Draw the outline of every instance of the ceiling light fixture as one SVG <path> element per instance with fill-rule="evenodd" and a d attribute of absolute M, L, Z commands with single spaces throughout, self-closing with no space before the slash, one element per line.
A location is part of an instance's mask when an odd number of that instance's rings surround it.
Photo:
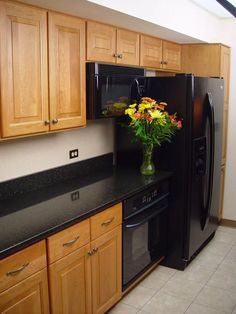
<path fill-rule="evenodd" d="M 236 1 L 234 0 L 215 0 L 220 4 L 229 12 L 235 17 L 236 17 Z"/>

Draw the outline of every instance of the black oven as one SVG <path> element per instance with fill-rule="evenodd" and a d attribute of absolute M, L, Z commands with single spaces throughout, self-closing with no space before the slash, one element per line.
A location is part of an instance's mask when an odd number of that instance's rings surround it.
<path fill-rule="evenodd" d="M 126 108 L 136 100 L 137 96 L 137 81 L 134 79 L 145 75 L 144 69 L 104 64 L 93 63 L 86 63 L 86 95 L 87 119 L 93 119 L 118 116 L 123 115 Z"/>
<path fill-rule="evenodd" d="M 168 181 L 163 182 L 151 187 L 140 193 L 128 199 L 123 202 L 123 250 L 122 267 L 123 269 L 122 282 L 123 291 L 138 278 L 143 273 L 151 266 L 160 259 L 166 255 L 167 245 L 167 220 L 168 198 Z"/>

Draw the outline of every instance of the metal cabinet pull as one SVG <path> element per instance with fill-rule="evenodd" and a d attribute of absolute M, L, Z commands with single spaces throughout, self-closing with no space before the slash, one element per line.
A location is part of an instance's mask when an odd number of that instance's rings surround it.
<path fill-rule="evenodd" d="M 58 123 L 58 119 L 53 119 L 52 122 L 53 124 L 57 124 Z"/>
<path fill-rule="evenodd" d="M 22 266 L 17 269 L 10 271 L 5 274 L 8 276 L 14 276 L 21 272 L 28 266 L 29 266 L 30 263 L 29 262 L 27 263 L 22 265 Z"/>
<path fill-rule="evenodd" d="M 119 54 L 115 53 L 114 52 L 113 57 L 117 58 L 119 56 L 117 55 Z"/>
<path fill-rule="evenodd" d="M 116 56 L 121 59 L 123 58 L 123 54 L 121 53 Z"/>
<path fill-rule="evenodd" d="M 110 224 L 114 219 L 114 217 L 111 218 L 101 223 L 102 226 L 106 226 Z"/>
<path fill-rule="evenodd" d="M 98 248 L 93 248 L 92 250 L 94 255 L 98 250 Z"/>
<path fill-rule="evenodd" d="M 63 243 L 63 246 L 70 246 L 76 242 L 80 237 L 80 235 L 78 235 L 78 236 L 74 238 L 74 239 L 69 241 L 65 243 Z"/>
<path fill-rule="evenodd" d="M 166 61 L 164 61 L 163 64 L 167 65 L 169 63 Z"/>
<path fill-rule="evenodd" d="M 93 250 L 89 251 L 86 253 L 90 256 L 92 256 L 94 254 Z"/>
<path fill-rule="evenodd" d="M 46 125 L 50 125 L 50 120 L 45 120 L 44 123 Z"/>

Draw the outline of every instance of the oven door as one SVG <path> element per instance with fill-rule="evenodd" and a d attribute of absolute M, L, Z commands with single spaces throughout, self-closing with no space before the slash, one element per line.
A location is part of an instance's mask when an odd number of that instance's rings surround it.
<path fill-rule="evenodd" d="M 122 277 L 123 291 L 154 263 L 162 257 L 166 255 L 167 241 L 166 243 L 167 235 L 167 212 L 168 202 L 166 198 L 151 206 L 147 209 L 136 215 L 135 215 L 123 222 L 123 279 Z"/>

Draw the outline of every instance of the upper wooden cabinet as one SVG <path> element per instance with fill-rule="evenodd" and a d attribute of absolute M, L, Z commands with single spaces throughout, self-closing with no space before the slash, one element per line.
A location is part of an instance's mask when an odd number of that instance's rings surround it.
<path fill-rule="evenodd" d="M 49 69 L 50 103 L 50 130 L 55 130 L 67 128 L 71 128 L 85 125 L 86 121 L 85 84 L 85 22 L 79 19 L 61 14 L 49 12 L 49 30 Z"/>
<path fill-rule="evenodd" d="M 86 125 L 85 94 L 85 22 L 80 19 L 55 13 L 48 13 L 48 25 L 47 21 L 47 11 L 17 3 L 0 1 L 0 52 L 1 124 L 1 136 L 5 138 L 25 135 L 82 126 Z"/>
<path fill-rule="evenodd" d="M 0 1 L 0 67 L 1 101 L 1 133 L 2 137 L 7 137 L 48 131 L 48 126 L 44 123 L 48 118 L 48 82 L 47 59 L 47 12 L 42 10 L 15 3 Z"/>
<path fill-rule="evenodd" d="M 107 25 L 89 21 L 87 23 L 87 60 L 122 64 L 139 65 L 139 34 L 134 32 L 121 29 L 117 29 L 114 27 Z"/>
<path fill-rule="evenodd" d="M 158 38 L 141 35 L 140 63 L 141 66 L 169 70 L 173 70 L 177 71 L 181 70 L 181 45 L 176 44 L 171 42 L 165 41 Z"/>

